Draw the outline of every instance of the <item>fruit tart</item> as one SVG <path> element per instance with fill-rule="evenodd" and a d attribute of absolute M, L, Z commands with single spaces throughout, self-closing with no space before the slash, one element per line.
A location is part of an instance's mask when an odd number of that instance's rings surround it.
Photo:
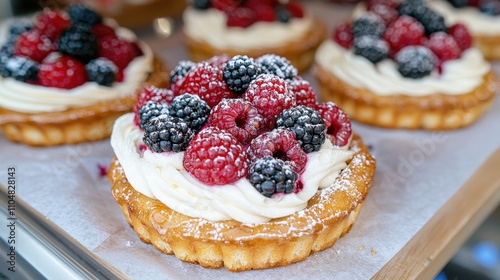
<path fill-rule="evenodd" d="M 389 0 L 371 0 L 364 11 L 355 13 L 352 20 L 336 27 L 331 38 L 323 43 L 316 54 L 315 63 L 315 75 L 319 83 L 323 99 L 335 101 L 351 118 L 367 124 L 390 128 L 427 129 L 454 129 L 469 125 L 475 121 L 491 106 L 495 90 L 495 79 L 491 67 L 478 49 L 472 46 L 472 39 L 464 25 L 460 24 L 446 26 L 443 17 L 419 0 L 407 0 L 400 3 Z"/>
<path fill-rule="evenodd" d="M 150 48 L 136 38 L 132 31 L 118 26 L 111 20 L 103 18 L 93 10 L 81 4 L 72 4 L 65 10 L 45 10 L 36 15 L 32 21 L 13 20 L 2 23 L 0 33 L 0 127 L 7 138 L 13 141 L 36 146 L 43 146 L 78 143 L 98 140 L 109 137 L 114 121 L 119 116 L 132 110 L 135 103 L 136 93 L 146 84 L 162 85 L 168 81 L 168 73 L 159 60 L 155 59 Z"/>
<path fill-rule="evenodd" d="M 233 56 L 243 52 L 250 57 L 255 58 L 268 53 L 273 53 L 288 58 L 300 72 L 307 70 L 313 63 L 315 50 L 326 37 L 326 26 L 305 9 L 299 1 L 290 1 L 285 4 L 272 0 L 194 0 L 184 12 L 183 16 L 184 24 L 185 43 L 192 59 L 196 61 L 206 60 L 215 55 L 226 54 Z"/>
<path fill-rule="evenodd" d="M 245 55 L 235 55 L 228 60 L 223 56 L 199 63 L 182 61 L 173 69 L 170 88 L 147 87 L 140 92 L 134 113 L 126 114 L 116 120 L 111 137 L 111 144 L 116 156 L 111 164 L 108 176 L 112 184 L 112 193 L 128 221 L 142 241 L 150 243 L 163 253 L 173 254 L 181 260 L 211 268 L 226 267 L 230 272 L 283 266 L 306 259 L 311 253 L 331 247 L 337 239 L 349 231 L 358 215 L 372 183 L 376 164 L 360 137 L 352 133 L 350 121 L 344 112 L 333 102 L 318 103 L 312 86 L 299 76 L 289 79 L 283 76 L 283 71 L 269 72 L 255 60 Z M 266 55 L 273 58 L 277 67 L 285 60 L 275 55 Z"/>

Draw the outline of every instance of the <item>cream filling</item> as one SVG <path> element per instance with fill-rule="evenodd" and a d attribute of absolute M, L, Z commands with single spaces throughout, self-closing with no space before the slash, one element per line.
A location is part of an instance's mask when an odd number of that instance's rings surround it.
<path fill-rule="evenodd" d="M 305 172 L 300 176 L 305 188 L 296 194 L 289 194 L 274 198 L 268 198 L 260 194 L 247 179 L 243 178 L 231 184 L 219 186 L 207 186 L 190 175 L 184 168 L 182 162 L 184 153 L 154 153 L 148 149 L 141 154 L 138 147 L 143 144 L 142 140 L 143 132 L 133 124 L 133 112 L 119 118 L 115 123 L 111 137 L 111 144 L 129 182 L 135 190 L 151 198 L 155 198 L 174 210 L 191 217 L 198 217 L 213 221 L 228 220 L 232 219 L 244 223 L 256 223 L 265 222 L 271 219 L 290 215 L 306 207 L 309 199 L 316 193 L 318 189 L 330 186 L 337 177 L 341 170 L 347 166 L 347 162 L 353 155 L 352 151 L 334 146 L 328 141 L 321 147 L 320 151 L 309 153 Z"/>

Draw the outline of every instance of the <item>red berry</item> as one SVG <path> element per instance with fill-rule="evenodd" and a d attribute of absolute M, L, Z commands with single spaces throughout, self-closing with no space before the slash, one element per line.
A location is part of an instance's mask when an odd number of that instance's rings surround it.
<path fill-rule="evenodd" d="M 116 36 L 115 30 L 110 26 L 109 25 L 101 24 L 97 24 L 92 27 L 92 31 L 91 32 L 98 38 L 104 37 L 107 36 Z"/>
<path fill-rule="evenodd" d="M 240 143 L 245 144 L 249 143 L 251 139 L 255 138 L 260 133 L 264 126 L 264 120 L 255 107 L 253 107 L 251 103 L 242 99 L 224 99 L 216 106 L 212 110 L 210 114 L 209 121 L 210 125 L 226 131 L 233 135 Z"/>
<path fill-rule="evenodd" d="M 226 54 L 221 54 L 223 55 L 217 55 L 210 58 L 207 62 L 210 65 L 220 70 L 220 71 L 224 71 L 223 70 L 228 61 L 230 61 L 232 57 Z"/>
<path fill-rule="evenodd" d="M 41 62 L 49 53 L 55 50 L 55 46 L 48 37 L 42 34 L 37 30 L 31 30 L 20 35 L 17 40 L 14 47 L 14 51 L 16 55 L 28 57 L 33 60 L 37 62 Z"/>
<path fill-rule="evenodd" d="M 391 54 L 395 54 L 401 49 L 406 46 L 413 45 L 420 45 L 424 36 L 424 26 L 415 19 L 411 17 L 407 16 L 402 16 L 388 26 L 384 35 L 384 39 L 386 40 L 389 45 L 391 50 Z"/>
<path fill-rule="evenodd" d="M 134 123 L 139 126 L 139 119 L 138 112 L 142 106 L 143 106 L 149 101 L 153 101 L 161 103 L 171 103 L 174 98 L 174 93 L 169 89 L 163 88 L 159 88 L 155 86 L 148 86 L 143 88 L 138 94 L 137 100 L 134 109 L 135 116 L 134 117 Z"/>
<path fill-rule="evenodd" d="M 228 13 L 228 17 L 227 20 L 226 25 L 230 27 L 240 27 L 245 28 L 251 25 L 256 22 L 257 17 L 253 10 L 252 10 L 248 8 L 241 7 L 235 9 Z"/>
<path fill-rule="evenodd" d="M 246 176 L 248 172 L 248 162 L 246 153 L 242 145 L 232 135 L 225 131 L 212 127 L 208 127 L 194 136 L 184 154 L 183 165 L 186 171 L 202 182 L 208 185 L 223 185 L 232 183 Z"/>
<path fill-rule="evenodd" d="M 68 16 L 64 11 L 52 10 L 45 10 L 37 16 L 34 22 L 35 27 L 40 33 L 45 35 L 52 40 L 55 40 L 65 29 L 71 25 L 71 22 Z"/>
<path fill-rule="evenodd" d="M 281 159 L 291 166 L 296 173 L 300 173 L 305 167 L 307 160 L 307 156 L 296 139 L 295 133 L 291 131 L 282 129 L 275 129 L 275 130 L 261 134 L 256 138 L 252 140 L 248 149 L 248 155 L 251 162 L 254 162 L 258 159 L 269 156 Z"/>
<path fill-rule="evenodd" d="M 290 83 L 292 92 L 295 94 L 296 104 L 297 106 L 302 105 L 312 108 L 316 106 L 317 101 L 316 96 L 314 90 L 308 81 L 304 80 L 295 80 Z"/>
<path fill-rule="evenodd" d="M 372 6 L 380 4 L 383 5 L 387 6 L 391 8 L 396 9 L 399 5 L 400 1 L 394 0 L 365 0 L 364 2 L 368 10 L 369 10 L 373 7 Z"/>
<path fill-rule="evenodd" d="M 98 56 L 107 58 L 108 59 L 115 63 L 116 66 L 120 69 L 125 69 L 130 62 L 136 57 L 136 53 L 134 47 L 132 43 L 118 38 L 114 36 L 106 36 L 98 39 Z"/>
<path fill-rule="evenodd" d="M 352 45 L 354 39 L 353 35 L 351 31 L 351 25 L 348 21 L 337 26 L 334 31 L 333 36 L 333 40 L 341 46 L 346 49 L 349 49 Z"/>
<path fill-rule="evenodd" d="M 237 8 L 239 3 L 238 2 L 237 0 L 213 0 L 212 4 L 214 8 L 226 13 L 228 13 L 232 11 Z"/>
<path fill-rule="evenodd" d="M 454 38 L 450 35 L 443 32 L 436 32 L 431 35 L 429 39 L 424 42 L 424 45 L 428 47 L 439 59 L 441 62 L 455 59 L 460 57 L 461 52 L 460 48 Z"/>
<path fill-rule="evenodd" d="M 304 11 L 302 5 L 296 2 L 291 2 L 287 4 L 286 7 L 291 14 L 293 18 L 303 18 L 304 14 Z"/>
<path fill-rule="evenodd" d="M 256 16 L 256 21 L 269 22 L 273 22 L 276 20 L 276 16 L 273 7 L 269 5 L 260 5 L 253 7 L 248 7 L 251 8 Z"/>
<path fill-rule="evenodd" d="M 468 0 L 468 5 L 474 7 L 479 7 L 482 1 L 480 0 Z"/>
<path fill-rule="evenodd" d="M 386 5 L 380 4 L 376 4 L 372 6 L 371 5 L 370 11 L 379 16 L 384 22 L 386 26 L 390 25 L 393 22 L 399 17 L 399 14 L 397 10 Z"/>
<path fill-rule="evenodd" d="M 331 102 L 327 102 L 316 105 L 316 109 L 320 114 L 324 120 L 326 129 L 327 136 L 334 145 L 341 146 L 345 146 L 348 142 L 351 136 L 352 132 L 351 123 L 348 117 L 335 103 Z"/>
<path fill-rule="evenodd" d="M 472 37 L 469 32 L 467 28 L 462 24 L 455 24 L 449 28 L 448 32 L 455 40 L 462 51 L 466 50 L 472 46 Z"/>
<path fill-rule="evenodd" d="M 81 62 L 68 56 L 62 56 L 55 59 L 47 59 L 42 62 L 39 70 L 38 81 L 41 86 L 71 89 L 79 86 L 83 84 L 87 81 L 87 77 L 85 67 Z"/>

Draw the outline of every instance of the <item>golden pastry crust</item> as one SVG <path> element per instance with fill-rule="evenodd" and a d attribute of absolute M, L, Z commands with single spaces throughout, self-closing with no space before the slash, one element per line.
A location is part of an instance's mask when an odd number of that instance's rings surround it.
<path fill-rule="evenodd" d="M 404 95 L 396 95 L 380 96 L 364 88 L 357 88 L 349 85 L 316 63 L 314 67 L 314 74 L 319 84 L 321 94 L 323 101 L 332 101 L 345 111 L 350 118 L 368 124 L 388 128 L 395 128 L 441 130 L 450 130 L 469 125 L 475 121 L 487 111 L 492 104 L 497 86 L 495 75 L 492 71 L 486 74 L 481 85 L 469 93 L 458 95 L 435 94 L 417 97 Z"/>
<path fill-rule="evenodd" d="M 74 108 L 63 111 L 56 112 L 31 114 L 18 112 L 0 108 L 0 126 L 6 138 L 12 141 L 34 146 L 49 146 L 65 144 L 73 144 L 100 140 L 110 136 L 114 122 L 121 115 L 132 110 L 137 97 L 135 93 L 121 99 L 103 101 L 92 105 L 78 108 Z M 159 87 L 165 87 L 168 85 L 169 73 L 161 61 L 155 58 L 153 62 L 153 71 L 147 80 L 144 85 L 155 85 Z"/>
<path fill-rule="evenodd" d="M 492 35 L 488 36 L 489 35 L 479 35 L 475 34 L 477 35 L 473 35 L 473 41 L 474 47 L 478 48 L 483 54 L 486 59 L 491 60 L 500 60 L 500 35 L 495 35 L 497 36 Z"/>
<path fill-rule="evenodd" d="M 376 163 L 366 147 L 358 136 L 354 136 L 350 148 L 356 153 L 331 187 L 319 190 L 309 202 L 307 208 L 289 216 L 256 224 L 243 224 L 234 220 L 213 222 L 200 218 L 192 218 L 176 212 L 157 200 L 147 197 L 136 191 L 129 183 L 117 159 L 113 159 L 108 176 L 112 184 L 112 194 L 122 210 L 128 222 L 134 229 L 142 241 L 153 244 L 160 251 L 167 254 L 175 254 L 177 258 L 190 263 L 197 263 L 205 267 L 218 268 L 224 266 L 231 271 L 239 271 L 283 266 L 306 259 L 312 253 L 331 247 L 337 239 L 348 232 L 356 219 L 367 195 L 375 173 Z"/>
<path fill-rule="evenodd" d="M 190 56 L 193 61 L 204 61 L 216 55 L 227 54 L 231 56 L 237 55 L 244 53 L 250 57 L 256 58 L 265 54 L 273 53 L 277 55 L 286 57 L 297 69 L 300 72 L 305 72 L 312 64 L 314 60 L 314 55 L 321 42 L 326 38 L 327 32 L 326 24 L 318 20 L 314 20 L 311 30 L 301 38 L 295 41 L 288 43 L 284 46 L 270 48 L 252 49 L 247 50 L 219 49 L 212 46 L 205 42 L 197 41 L 184 35 L 183 40 L 189 52 Z"/>

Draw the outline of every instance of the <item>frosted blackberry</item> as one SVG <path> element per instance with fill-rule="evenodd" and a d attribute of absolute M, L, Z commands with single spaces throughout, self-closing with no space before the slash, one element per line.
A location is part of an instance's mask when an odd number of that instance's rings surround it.
<path fill-rule="evenodd" d="M 365 57 L 373 63 L 376 63 L 388 57 L 389 49 L 387 42 L 375 36 L 362 36 L 354 39 L 354 53 L 361 56 Z"/>
<path fill-rule="evenodd" d="M 192 5 L 195 9 L 202 10 L 208 9 L 211 5 L 212 0 L 194 0 L 192 3 Z"/>
<path fill-rule="evenodd" d="M 422 46 L 409 46 L 404 48 L 395 55 L 395 60 L 398 65 L 398 71 L 405 77 L 409 78 L 418 79 L 429 75 L 436 65 L 437 59 L 430 49 L 426 47 Z"/>
<path fill-rule="evenodd" d="M 404 0 L 399 6 L 398 11 L 401 16 L 404 15 L 415 17 L 415 15 L 423 13 L 423 12 L 426 8 L 425 4 L 424 4 L 423 0 Z"/>
<path fill-rule="evenodd" d="M 351 30 L 355 38 L 358 37 L 369 35 L 380 37 L 382 36 L 385 30 L 385 27 L 384 23 L 380 17 L 372 12 L 369 12 L 356 19 L 352 23 Z"/>
<path fill-rule="evenodd" d="M 321 146 L 325 141 L 326 134 L 324 121 L 320 114 L 314 109 L 301 105 L 302 106 L 292 107 L 281 112 L 276 121 L 275 127 L 289 130 L 295 133 L 297 141 L 305 152 L 308 153 L 319 150 Z"/>
<path fill-rule="evenodd" d="M 82 4 L 73 4 L 68 7 L 68 13 L 73 24 L 81 24 L 91 26 L 102 22 L 102 17 L 98 13 L 86 6 Z"/>
<path fill-rule="evenodd" d="M 256 59 L 256 63 L 260 65 L 261 70 L 263 74 L 272 74 L 277 76 L 287 81 L 293 81 L 298 74 L 297 69 L 293 66 L 289 60 L 284 57 L 279 56 L 274 54 L 266 54 Z"/>
<path fill-rule="evenodd" d="M 166 115 L 162 115 L 153 119 L 145 125 L 143 141 L 151 150 L 158 153 L 171 151 L 176 152 L 185 151 L 189 144 L 189 143 L 193 136 L 193 132 L 189 127 L 186 122 L 181 119 Z"/>
<path fill-rule="evenodd" d="M 32 29 L 33 27 L 33 25 L 31 23 L 23 21 L 16 21 L 10 25 L 9 30 L 10 38 L 13 39 L 17 38 L 17 37 L 23 33 Z"/>
<path fill-rule="evenodd" d="M 295 192 L 296 182 L 299 176 L 293 170 L 291 166 L 287 165 L 283 160 L 274 158 L 270 156 L 266 156 L 259 159 L 250 165 L 249 174 L 249 179 L 253 186 L 264 196 L 269 197 L 276 193 L 282 193 L 287 194 Z"/>
<path fill-rule="evenodd" d="M 5 63 L 4 70 L 7 75 L 19 81 L 25 82 L 30 81 L 36 81 L 37 79 L 39 67 L 38 63 L 37 63 L 30 59 L 25 57 L 19 56 L 15 56 L 8 59 Z"/>
<path fill-rule="evenodd" d="M 210 112 L 210 108 L 205 101 L 196 95 L 186 93 L 182 95 L 175 97 L 170 105 L 169 110 L 170 116 L 177 117 L 184 120 L 189 127 L 194 130 L 198 130 L 205 124 L 209 117 Z"/>
<path fill-rule="evenodd" d="M 105 58 L 99 58 L 91 60 L 89 63 L 88 62 L 85 66 L 87 73 L 88 79 L 97 83 L 104 86 L 111 86 L 115 80 L 116 74 L 118 70 L 115 64 L 111 61 Z"/>
<path fill-rule="evenodd" d="M 500 15 L 500 3 L 497 1 L 482 1 L 480 2 L 480 6 L 479 8 L 482 13 L 493 16 Z"/>
<path fill-rule="evenodd" d="M 261 72 L 260 67 L 254 60 L 245 55 L 236 55 L 225 65 L 223 73 L 223 77 L 230 90 L 238 94 L 244 93 L 248 87 L 251 81 L 255 79 Z"/>
<path fill-rule="evenodd" d="M 6 62 L 12 57 L 14 52 L 14 48 L 12 44 L 6 43 L 0 47 L 0 75 L 4 77 L 9 77 L 10 75 L 9 71 L 6 68 Z"/>
<path fill-rule="evenodd" d="M 170 75 L 170 80 L 171 84 L 172 84 L 176 83 L 179 79 L 183 79 L 189 71 L 190 69 L 196 65 L 197 64 L 193 62 L 188 60 L 182 60 L 178 62 L 178 63 L 171 72 Z"/>
<path fill-rule="evenodd" d="M 424 27 L 426 35 L 428 36 L 436 32 L 444 32 L 446 31 L 446 27 L 444 19 L 441 15 L 432 9 L 427 7 L 425 7 L 425 8 L 414 14 L 414 16 Z"/>
<path fill-rule="evenodd" d="M 97 51 L 97 40 L 95 36 L 88 30 L 83 29 L 73 26 L 64 31 L 58 39 L 57 42 L 57 49 L 61 52 L 68 55 L 73 57 L 85 63 L 96 57 Z"/>
<path fill-rule="evenodd" d="M 466 7 L 468 4 L 468 0 L 448 0 L 448 2 L 450 2 L 454 7 L 459 8 Z"/>
<path fill-rule="evenodd" d="M 140 108 L 138 113 L 139 117 L 139 128 L 144 129 L 147 123 L 154 118 L 159 116 L 162 115 L 169 115 L 168 104 L 156 102 L 154 101 L 148 101 L 147 103 Z"/>
<path fill-rule="evenodd" d="M 280 22 L 286 23 L 289 22 L 292 17 L 292 15 L 290 11 L 284 6 L 282 5 L 280 5 L 276 7 L 275 11 L 276 19 Z"/>

